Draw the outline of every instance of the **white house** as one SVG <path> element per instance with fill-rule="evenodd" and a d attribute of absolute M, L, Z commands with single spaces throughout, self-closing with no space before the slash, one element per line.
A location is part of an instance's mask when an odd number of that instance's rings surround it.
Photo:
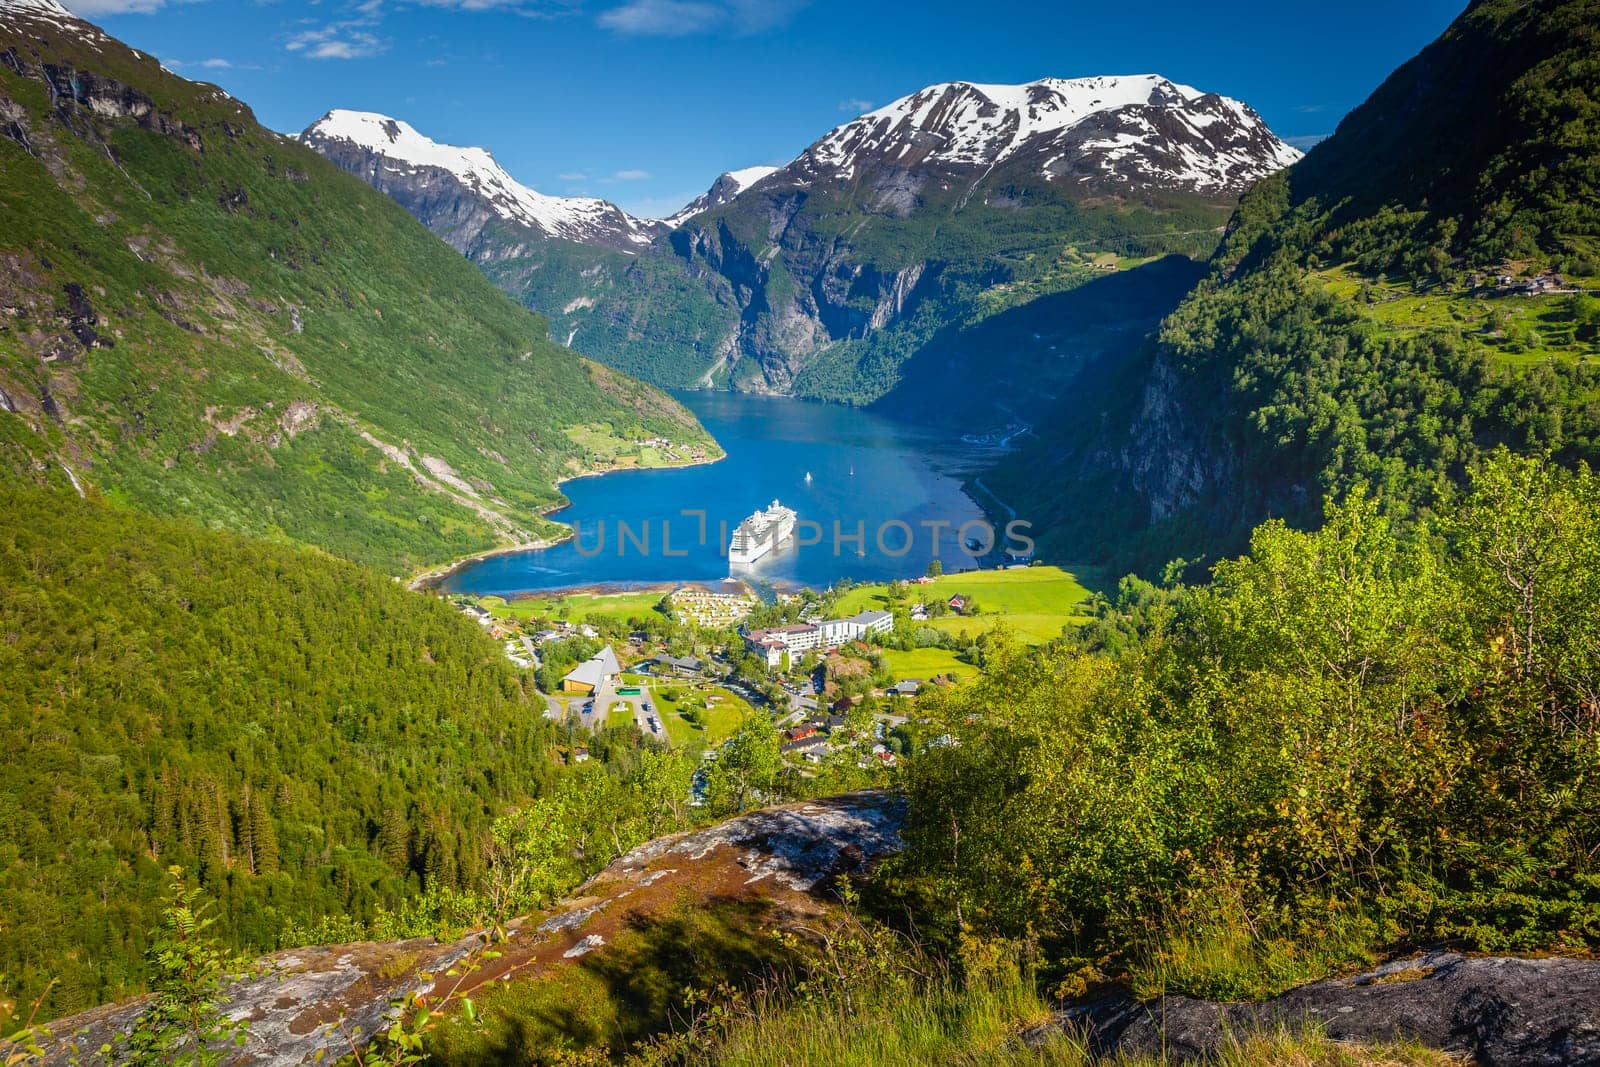
<path fill-rule="evenodd" d="M 799 624 L 751 631 L 744 636 L 748 650 L 764 657 L 769 668 L 781 665 L 784 652 L 794 661 L 807 651 L 834 649 L 848 641 L 860 639 L 868 634 L 889 631 L 893 625 L 893 616 L 889 611 L 863 611 L 847 619 L 826 620 L 815 624 Z"/>

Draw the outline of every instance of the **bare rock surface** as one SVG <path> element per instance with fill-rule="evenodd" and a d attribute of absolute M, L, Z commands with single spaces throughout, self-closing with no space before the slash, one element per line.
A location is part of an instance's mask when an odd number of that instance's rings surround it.
<path fill-rule="evenodd" d="M 772 924 L 808 917 L 826 905 L 814 894 L 831 877 L 855 872 L 899 847 L 904 801 L 881 793 L 867 792 L 755 811 L 704 829 L 659 838 L 624 854 L 550 911 L 515 921 L 501 955 L 470 974 L 462 986 L 463 993 L 493 982 L 526 981 L 604 954 L 620 930 L 680 904 L 686 896 L 711 902 L 760 900 Z M 238 984 L 227 995 L 225 1009 L 232 1017 L 249 1019 L 249 1041 L 226 1062 L 251 1065 L 332 1062 L 351 1050 L 350 1033 L 373 1034 L 390 1016 L 394 1002 L 409 992 L 428 992 L 456 984 L 443 973 L 470 953 L 478 942 L 475 934 L 447 944 L 429 938 L 291 949 L 263 959 L 261 973 Z M 54 1021 L 45 1064 L 104 1064 L 99 1050 L 130 1030 L 148 1002 L 140 998 Z M 424 973 L 436 975 L 438 984 L 421 979 Z"/>
<path fill-rule="evenodd" d="M 1467 957 L 1450 953 L 1433 953 L 1389 963 L 1357 976 L 1312 983 L 1259 1003 L 1219 1003 L 1172 995 L 1144 1004 L 1124 995 L 1067 1008 L 1052 1025 L 1083 1031 L 1098 1056 L 1165 1054 L 1177 1063 L 1209 1060 L 1242 1034 L 1261 1030 L 1317 1028 L 1332 1039 L 1357 1043 L 1407 1039 L 1486 1065 L 1528 1067 L 1600 1064 L 1600 960 L 1557 958 Z"/>

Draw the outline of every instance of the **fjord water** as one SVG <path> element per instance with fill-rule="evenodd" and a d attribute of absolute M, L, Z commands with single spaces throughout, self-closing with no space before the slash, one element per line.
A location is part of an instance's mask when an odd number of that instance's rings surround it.
<path fill-rule="evenodd" d="M 562 489 L 573 503 L 553 516 L 576 527 L 579 537 L 548 548 L 493 556 L 461 568 L 440 584 L 448 592 L 507 594 L 583 586 L 630 586 L 727 577 L 726 543 L 731 530 L 750 513 L 776 499 L 821 528 L 821 543 L 778 552 L 738 574 L 758 585 L 827 587 L 843 576 L 862 581 L 907 578 L 924 573 L 934 553 L 933 535 L 923 521 L 950 523 L 940 534 L 939 555 L 947 571 L 975 566 L 956 536 L 961 526 L 984 515 L 960 485 L 986 455 L 953 435 L 857 409 L 806 401 L 715 392 L 689 392 L 679 396 L 727 451 L 725 460 L 689 468 L 622 471 L 567 482 Z M 907 551 L 904 529 L 885 525 L 898 519 L 915 533 Z M 848 539 L 859 527 L 866 532 L 861 546 Z M 706 512 L 704 541 L 698 515 L 696 509 Z M 619 524 L 625 524 L 632 536 L 621 538 Z M 836 549 L 835 522 L 842 535 Z M 648 530 L 647 548 L 638 542 Z"/>

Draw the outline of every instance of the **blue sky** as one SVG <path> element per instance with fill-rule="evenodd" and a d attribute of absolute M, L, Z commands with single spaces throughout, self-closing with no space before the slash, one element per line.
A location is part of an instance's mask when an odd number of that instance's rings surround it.
<path fill-rule="evenodd" d="M 1018 83 L 1040 77 L 1152 72 L 1247 101 L 1285 138 L 1323 136 L 1397 65 L 1438 34 L 1459 11 L 1464 0 L 1411 0 L 1304 5 L 1262 0 L 1221 3 L 965 0 L 401 0 L 65 0 L 67 5 L 187 76 L 216 82 L 250 105 L 268 127 L 294 133 L 334 106 L 379 111 L 405 119 L 436 141 L 487 146 L 514 177 L 546 193 L 602 195 L 639 214 L 669 214 L 726 169 L 788 160 L 834 125 L 930 83 L 953 80 Z"/>

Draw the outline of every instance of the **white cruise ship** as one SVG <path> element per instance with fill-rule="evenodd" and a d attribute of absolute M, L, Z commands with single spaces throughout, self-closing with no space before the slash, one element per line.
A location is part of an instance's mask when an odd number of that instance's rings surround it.
<path fill-rule="evenodd" d="M 796 512 L 774 500 L 769 508 L 757 511 L 742 522 L 733 533 L 728 552 L 729 564 L 753 564 L 794 536 L 797 518 Z"/>

